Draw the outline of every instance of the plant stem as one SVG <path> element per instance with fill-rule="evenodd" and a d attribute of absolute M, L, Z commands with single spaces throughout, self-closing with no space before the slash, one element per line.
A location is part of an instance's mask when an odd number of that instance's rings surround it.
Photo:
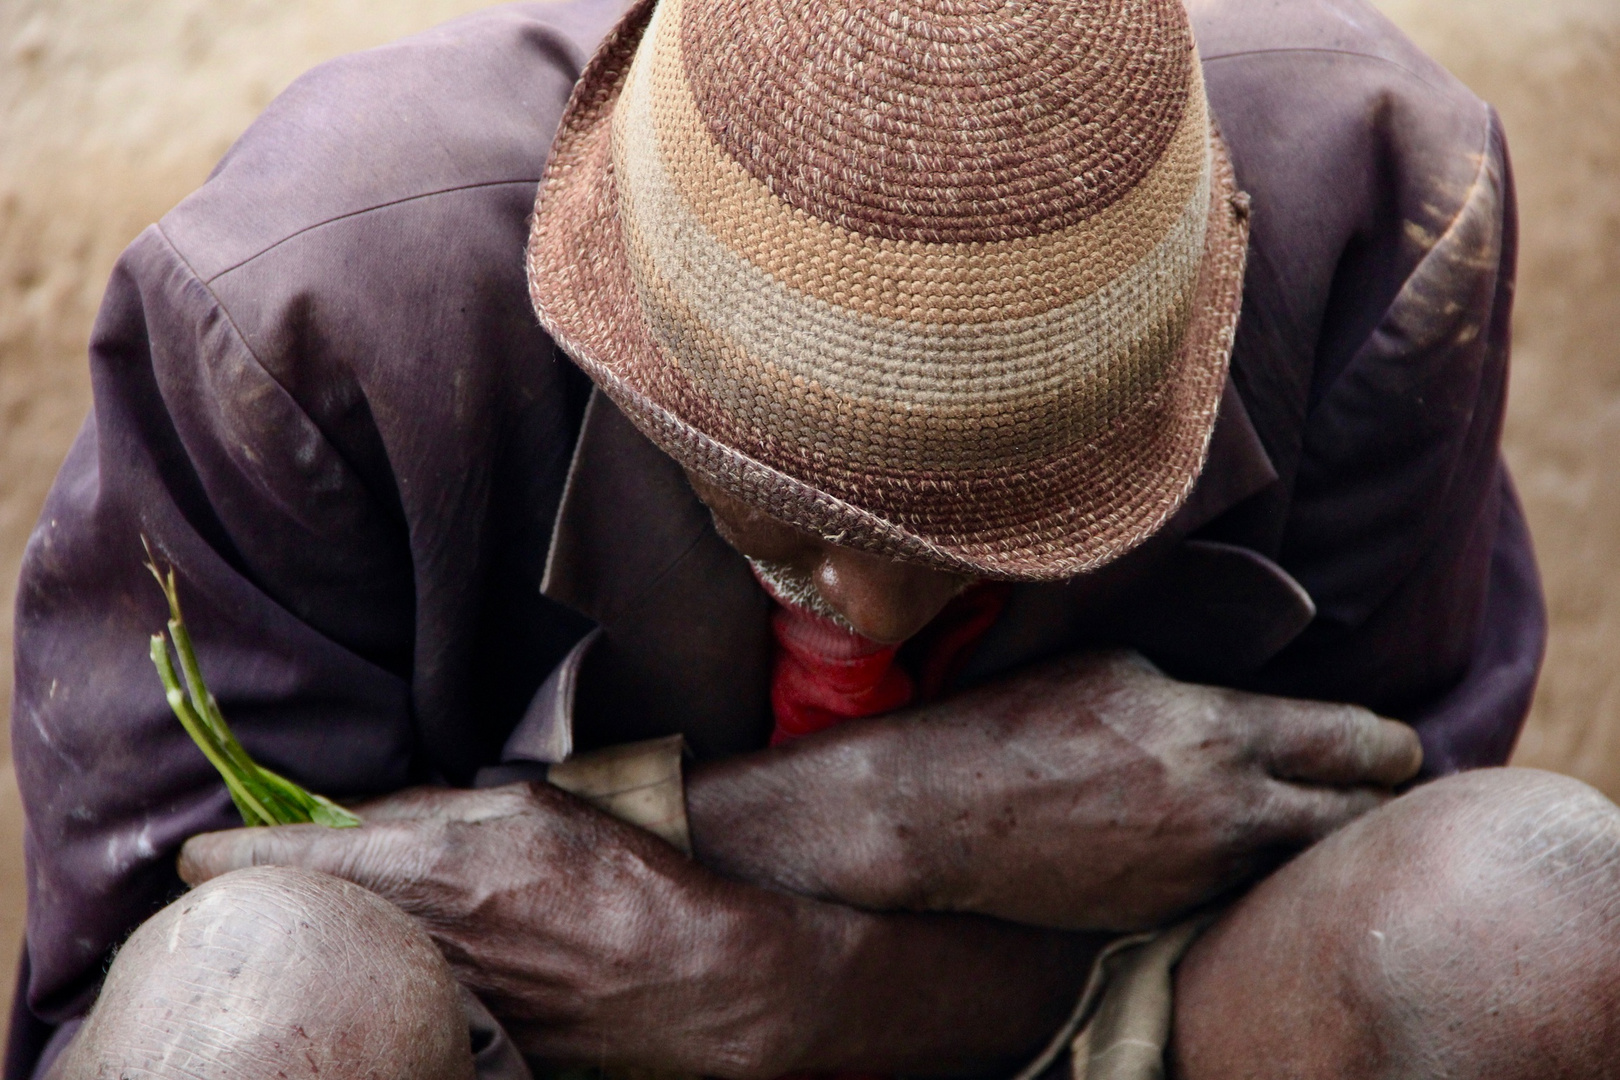
<path fill-rule="evenodd" d="M 232 733 L 216 701 L 203 679 L 193 642 L 183 621 L 174 571 L 160 572 L 144 537 L 149 567 L 165 595 L 171 616 L 167 624 L 169 639 L 159 632 L 150 641 L 150 656 L 164 687 L 167 702 L 189 735 L 220 774 L 233 801 L 247 826 L 314 823 L 332 827 L 354 827 L 362 823 L 356 814 L 257 764 Z M 181 664 L 178 673 L 168 651 L 171 642 Z"/>
<path fill-rule="evenodd" d="M 236 775 L 236 769 L 219 747 L 217 741 L 188 701 L 172 663 L 163 634 L 154 634 L 151 640 L 150 653 L 164 686 L 167 702 L 185 729 L 222 777 L 234 802 L 248 825 L 273 823 L 275 819 Z"/>

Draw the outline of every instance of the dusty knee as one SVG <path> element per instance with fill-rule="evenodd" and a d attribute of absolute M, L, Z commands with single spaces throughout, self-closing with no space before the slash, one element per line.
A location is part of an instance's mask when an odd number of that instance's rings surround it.
<path fill-rule="evenodd" d="M 1590 1068 L 1608 1059 L 1619 1032 L 1620 989 L 1612 975 L 1620 961 L 1620 810 L 1595 790 L 1569 778 L 1527 770 L 1492 770 L 1450 778 L 1421 789 L 1387 810 L 1388 822 L 1370 822 L 1360 862 L 1374 874 L 1387 873 L 1389 886 L 1367 888 L 1365 938 L 1359 951 L 1346 941 L 1358 990 L 1382 1016 L 1388 1050 L 1409 1062 L 1431 1061 L 1435 1074 L 1514 1075 L 1595 1075 Z M 1397 851 L 1404 846 L 1412 855 L 1403 863 Z"/>
<path fill-rule="evenodd" d="M 1611 974 L 1620 960 L 1620 810 L 1594 790 L 1566 777 L 1503 768 L 1448 778 L 1419 789 L 1324 841 L 1256 889 L 1188 956 L 1178 983 L 1177 1041 L 1189 1078 L 1227 1074 L 1269 1075 L 1241 1064 L 1243 1031 L 1291 1067 L 1280 1075 L 1361 1076 L 1583 1076 L 1606 1057 L 1605 1044 L 1620 1034 L 1620 993 Z"/>
<path fill-rule="evenodd" d="M 358 1076 L 470 1079 L 473 1069 L 459 991 L 447 965 L 422 930 L 397 909 L 359 887 L 329 876 L 284 868 L 255 868 L 223 876 L 192 891 L 143 924 L 118 953 L 90 1019 L 52 1071 L 53 1080 L 124 1077 L 278 1075 L 294 1080 Z"/>
<path fill-rule="evenodd" d="M 1543 928 L 1613 930 L 1620 916 L 1620 810 L 1595 789 L 1570 778 L 1529 769 L 1492 769 L 1450 777 L 1422 787 L 1333 838 L 1342 852 L 1370 874 L 1360 890 L 1390 913 L 1424 920 L 1440 938 L 1457 932 L 1483 938 L 1513 931 L 1538 932 Z"/>

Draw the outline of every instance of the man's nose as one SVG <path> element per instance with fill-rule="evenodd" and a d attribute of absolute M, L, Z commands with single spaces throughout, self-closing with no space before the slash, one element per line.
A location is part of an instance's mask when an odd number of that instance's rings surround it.
<path fill-rule="evenodd" d="M 813 578 L 820 594 L 859 634 L 882 643 L 898 643 L 911 637 L 928 624 L 961 589 L 960 577 L 855 550 L 828 545 L 822 552 Z"/>

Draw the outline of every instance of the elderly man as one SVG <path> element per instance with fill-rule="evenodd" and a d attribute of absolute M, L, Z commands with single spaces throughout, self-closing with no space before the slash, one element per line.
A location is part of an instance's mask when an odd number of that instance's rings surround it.
<path fill-rule="evenodd" d="M 846 2 L 788 8 L 761 0 L 503 7 L 309 74 L 274 103 L 199 191 L 134 243 L 115 272 L 92 346 L 96 404 L 32 540 L 19 599 L 16 758 L 29 813 L 30 928 L 7 1075 L 504 1075 L 573 1064 L 759 1078 L 804 1071 L 1119 1076 L 1252 1076 L 1607 1076 L 1620 1029 L 1619 816 L 1576 783 L 1512 770 L 1446 775 L 1505 761 L 1526 708 L 1545 633 L 1529 540 L 1498 453 L 1515 248 L 1511 181 L 1495 116 L 1358 0 L 1178 3 Z M 272 767 L 361 807 L 363 827 L 237 830 L 225 791 L 167 711 L 144 647 L 163 603 L 142 566 L 142 537 L 176 568 L 207 676 L 247 747 Z M 422 928 L 478 1000 L 454 992 Z M 403 926 L 346 878 L 416 917 Z"/>

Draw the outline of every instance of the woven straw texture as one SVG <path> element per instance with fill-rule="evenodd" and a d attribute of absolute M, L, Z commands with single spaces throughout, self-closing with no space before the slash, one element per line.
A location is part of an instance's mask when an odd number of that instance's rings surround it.
<path fill-rule="evenodd" d="M 567 109 L 538 198 L 527 262 L 532 298 L 543 325 L 648 436 L 682 464 L 778 518 L 843 544 L 990 578 L 1058 579 L 1110 562 L 1159 529 L 1186 497 L 1202 466 L 1224 381 L 1241 295 L 1247 219 L 1205 100 L 1199 63 L 1180 0 L 884 0 L 789 4 L 784 0 L 665 0 L 633 8 L 591 61 Z"/>

